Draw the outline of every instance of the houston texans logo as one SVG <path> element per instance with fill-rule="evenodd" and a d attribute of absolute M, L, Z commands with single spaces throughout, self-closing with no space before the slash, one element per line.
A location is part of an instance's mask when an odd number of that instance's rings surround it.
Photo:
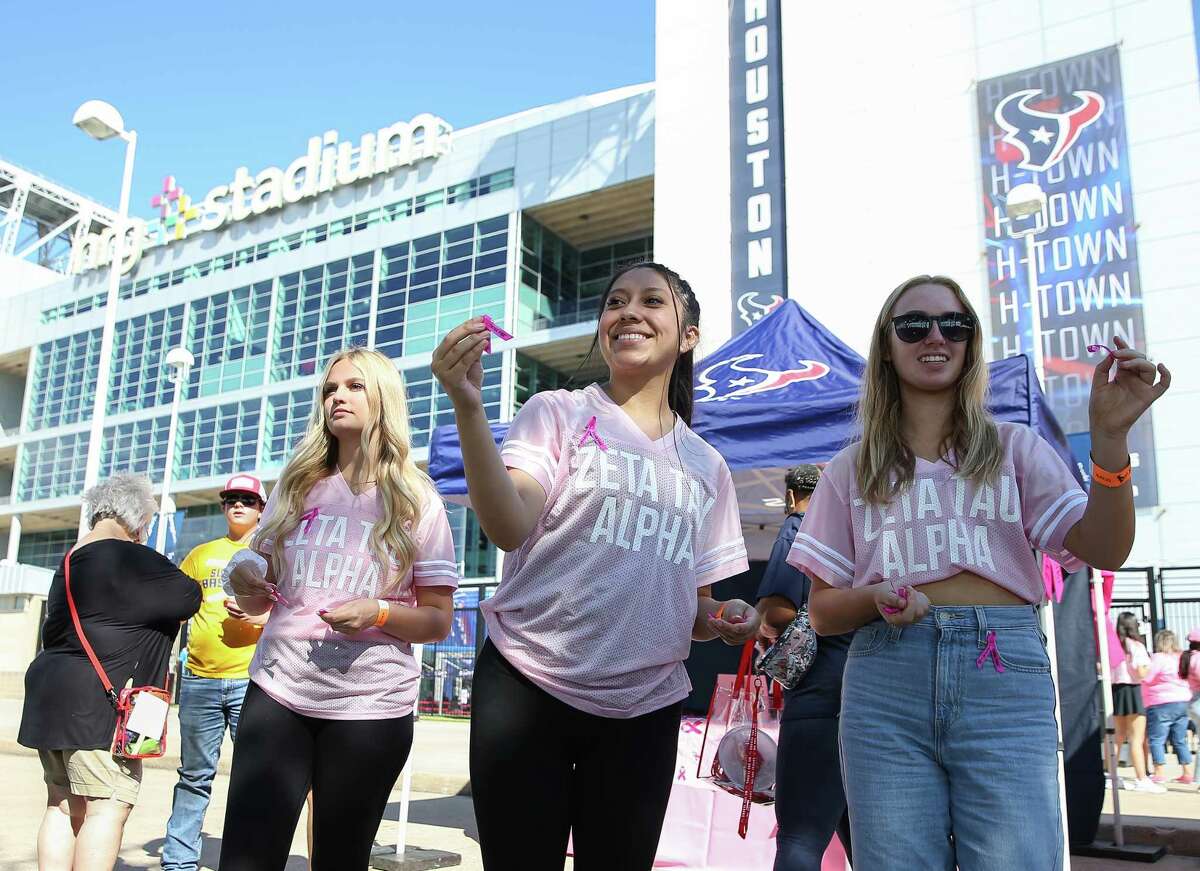
<path fill-rule="evenodd" d="M 831 370 L 827 364 L 808 360 L 796 361 L 805 368 L 780 370 L 757 368 L 746 363 L 762 358 L 762 354 L 743 354 L 732 358 L 716 362 L 702 370 L 698 376 L 699 384 L 697 389 L 704 394 L 696 397 L 696 402 L 720 401 L 738 399 L 781 389 L 797 382 L 815 380 L 827 375 Z"/>
<path fill-rule="evenodd" d="M 1077 140 L 1084 129 L 1098 119 L 1104 110 L 1105 102 L 1100 94 L 1090 91 L 1075 91 L 1072 96 L 1081 102 L 1068 112 L 1057 112 L 1029 106 L 1043 91 L 1036 89 L 1017 91 L 1004 99 L 997 105 L 994 115 L 996 122 L 1005 132 L 1003 142 L 1018 149 L 1024 157 L 1018 166 L 1025 169 L 1043 171 L 1058 163 Z"/>
<path fill-rule="evenodd" d="M 764 305 L 756 298 L 761 294 L 751 291 L 738 296 L 737 305 L 740 317 L 747 325 L 751 325 L 777 309 L 784 302 L 784 298 L 777 294 L 770 294 L 770 302 Z"/>

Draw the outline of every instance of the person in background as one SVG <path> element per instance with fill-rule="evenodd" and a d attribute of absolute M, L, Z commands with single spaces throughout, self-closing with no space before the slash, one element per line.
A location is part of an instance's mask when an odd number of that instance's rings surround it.
<path fill-rule="evenodd" d="M 842 678 L 852 633 L 819 638 L 815 660 L 797 688 L 784 691 L 784 707 L 780 729 L 775 811 L 778 825 L 775 871 L 820 871 L 823 855 L 835 830 L 851 860 L 850 826 L 841 774 L 838 739 Z M 785 475 L 785 507 L 787 514 L 770 556 L 758 593 L 757 609 L 762 616 L 759 634 L 761 644 L 771 645 L 796 617 L 799 608 L 807 604 L 812 582 L 804 573 L 788 564 L 786 560 L 821 474 L 818 466 L 808 464 L 795 467 Z"/>
<path fill-rule="evenodd" d="M 1165 792 L 1165 788 L 1148 778 L 1145 749 L 1146 715 L 1141 683 L 1150 666 L 1150 656 L 1140 638 L 1139 621 L 1133 613 L 1126 611 L 1118 615 L 1116 629 L 1126 659 L 1113 672 L 1112 683 L 1115 736 L 1115 752 L 1119 755 L 1123 743 L 1128 739 L 1131 762 L 1135 772 L 1135 781 L 1122 781 L 1123 788 L 1154 793 Z"/>
<path fill-rule="evenodd" d="M 280 871 L 286 863 L 300 811 L 311 788 L 313 832 L 310 866 L 318 871 L 368 868 L 373 844 L 393 786 L 410 752 L 421 670 L 411 645 L 439 641 L 448 636 L 458 575 L 453 542 L 445 508 L 432 482 L 413 460 L 404 382 L 392 359 L 371 349 L 349 348 L 332 356 L 317 384 L 309 425 L 273 490 L 251 547 L 234 555 L 226 570 L 239 607 L 251 614 L 271 613 L 250 666 L 251 678 L 236 741 L 222 839 L 222 871 Z"/>
<path fill-rule="evenodd" d="M 61 564 L 50 585 L 41 637 L 43 647 L 26 672 L 24 704 L 18 743 L 38 750 L 47 788 L 46 810 L 37 836 L 38 871 L 102 871 L 115 866 L 125 823 L 139 793 L 143 762 L 116 757 L 111 752 L 117 713 L 82 644 L 68 605 L 65 569 Z M 200 588 L 162 555 L 144 545 L 156 507 L 148 478 L 122 473 L 99 483 L 83 494 L 84 510 L 91 530 L 70 550 L 70 591 L 83 632 L 114 688 L 163 685 L 179 625 L 201 607 Z"/>
<path fill-rule="evenodd" d="M 1143 700 L 1146 706 L 1147 734 L 1154 766 L 1153 783 L 1166 783 L 1165 745 L 1170 740 L 1183 773 L 1174 781 L 1183 784 L 1193 784 L 1192 755 L 1187 736 L 1188 706 L 1192 696 L 1186 670 L 1181 669 L 1181 654 L 1175 634 L 1169 630 L 1160 630 L 1154 637 L 1155 652 L 1142 683 Z"/>
<path fill-rule="evenodd" d="M 249 664 L 268 614 L 247 616 L 222 589 L 222 571 L 235 553 L 246 547 L 256 528 L 267 497 L 262 482 L 249 474 L 233 475 L 219 494 L 227 527 L 227 535 L 195 547 L 179 567 L 201 587 L 204 602 L 188 626 L 187 658 L 181 672 L 179 708 L 181 762 L 161 858 L 163 871 L 196 871 L 200 859 L 201 832 L 226 730 L 234 740 L 249 679 Z"/>
<path fill-rule="evenodd" d="M 1200 656 L 1195 655 L 1200 651 L 1200 626 L 1191 628 L 1187 637 L 1190 646 L 1180 655 L 1179 675 L 1187 679 L 1191 693 L 1191 698 L 1189 706 L 1189 716 L 1196 731 L 1200 734 Z"/>

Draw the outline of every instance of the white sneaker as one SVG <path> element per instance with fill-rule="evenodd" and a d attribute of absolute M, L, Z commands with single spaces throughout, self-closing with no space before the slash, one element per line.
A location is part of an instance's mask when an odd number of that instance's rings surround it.
<path fill-rule="evenodd" d="M 1130 782 L 1129 788 L 1134 791 L 1140 791 L 1149 793 L 1160 794 L 1166 793 L 1167 789 L 1164 785 L 1156 783 L 1147 778 Z"/>

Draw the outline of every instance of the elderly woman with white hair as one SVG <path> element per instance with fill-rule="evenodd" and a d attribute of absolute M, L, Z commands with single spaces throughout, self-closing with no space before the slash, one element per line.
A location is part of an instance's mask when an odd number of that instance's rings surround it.
<path fill-rule="evenodd" d="M 118 856 L 124 824 L 137 797 L 141 779 L 141 761 L 114 757 L 110 752 L 117 714 L 81 643 L 68 607 L 64 571 L 61 564 L 50 585 L 41 651 L 26 672 L 24 706 L 18 741 L 38 750 L 47 788 L 47 803 L 37 840 L 39 871 L 112 869 Z M 83 631 L 114 687 L 163 685 L 172 646 L 181 623 L 200 609 L 200 588 L 165 557 L 144 545 L 155 508 L 150 483 L 144 476 L 122 474 L 95 485 L 83 497 L 90 530 L 69 553 L 72 595 Z"/>

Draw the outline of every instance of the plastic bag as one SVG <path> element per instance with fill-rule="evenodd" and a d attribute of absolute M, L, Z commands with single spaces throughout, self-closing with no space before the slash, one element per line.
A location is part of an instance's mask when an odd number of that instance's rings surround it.
<path fill-rule="evenodd" d="M 719 788 L 743 799 L 738 832 L 745 839 L 751 804 L 773 804 L 775 796 L 779 730 L 782 700 L 778 684 L 770 687 L 763 676 L 750 674 L 755 642 L 751 641 L 744 646 L 737 675 L 719 675 L 709 707 L 697 773 L 698 778 L 707 780 Z"/>

